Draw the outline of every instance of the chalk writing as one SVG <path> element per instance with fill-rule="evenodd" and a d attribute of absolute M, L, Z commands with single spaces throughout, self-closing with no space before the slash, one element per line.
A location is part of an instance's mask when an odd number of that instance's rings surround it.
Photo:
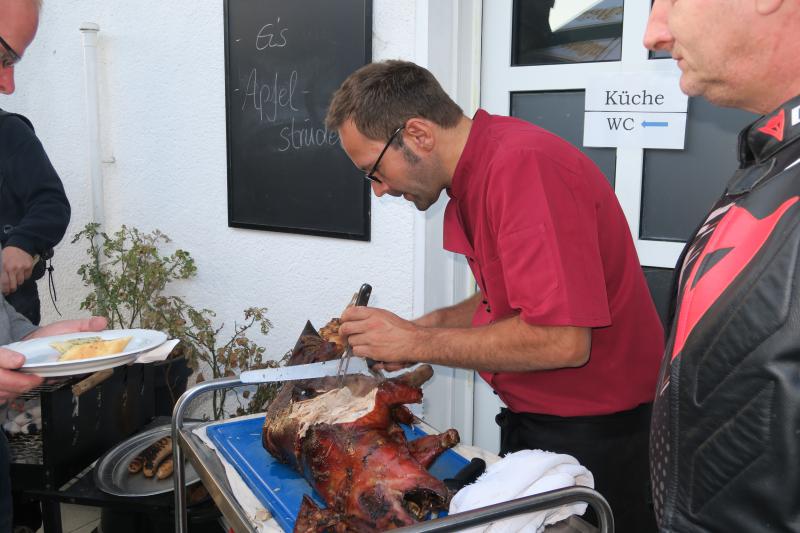
<path fill-rule="evenodd" d="M 260 51 L 267 48 L 280 47 L 285 47 L 287 43 L 286 33 L 288 28 L 282 28 L 278 30 L 278 34 L 277 39 L 274 32 L 277 26 L 280 21 L 280 17 L 278 17 L 275 24 L 269 23 L 263 26 L 259 31 L 256 37 L 256 49 Z"/>
<path fill-rule="evenodd" d="M 242 112 L 250 105 L 259 113 L 260 120 L 274 122 L 277 118 L 279 109 L 286 109 L 290 111 L 299 111 L 293 101 L 294 94 L 298 81 L 298 71 L 292 70 L 287 79 L 282 80 L 280 72 L 275 72 L 273 78 L 269 83 L 259 85 L 257 68 L 253 68 L 250 73 L 242 99 Z"/>
<path fill-rule="evenodd" d="M 300 118 L 306 114 L 299 115 L 300 109 L 296 94 L 301 74 L 296 70 L 265 74 L 254 66 L 250 71 L 245 85 L 233 90 L 241 93 L 241 111 L 246 112 L 254 112 L 262 122 L 276 122 L 282 125 L 279 131 L 279 139 L 273 148 L 280 152 L 299 150 L 303 148 L 339 144 L 338 132 L 328 130 L 324 125 L 314 124 L 310 118 Z M 282 48 L 287 46 L 289 28 L 281 24 L 281 18 L 276 16 L 275 21 L 262 25 L 255 37 L 255 46 L 258 51 L 267 51 L 274 48 Z M 301 94 L 311 94 L 310 90 L 302 90 Z"/>
<path fill-rule="evenodd" d="M 296 125 L 295 117 L 291 117 L 290 125 L 280 129 L 280 136 L 283 143 L 278 147 L 278 151 L 284 152 L 290 149 L 297 150 L 306 147 L 338 144 L 339 140 L 338 132 L 330 131 L 326 126 L 320 127 L 316 127 L 312 124 L 310 119 L 305 119 L 302 126 Z"/>

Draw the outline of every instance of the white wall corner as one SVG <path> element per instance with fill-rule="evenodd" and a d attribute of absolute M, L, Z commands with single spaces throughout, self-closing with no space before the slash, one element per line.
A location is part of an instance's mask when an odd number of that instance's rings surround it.
<path fill-rule="evenodd" d="M 479 105 L 480 65 L 481 0 L 416 0 L 417 63 L 431 70 L 448 94 L 471 116 Z M 414 308 L 416 315 L 459 302 L 472 292 L 471 276 L 466 261 L 442 249 L 442 232 L 443 218 L 447 197 L 443 194 L 437 203 L 424 213 L 419 213 L 415 220 Z M 474 378 L 473 372 L 436 366 L 434 379 L 425 387 L 424 414 L 426 420 L 437 428 L 455 427 L 461 434 L 462 442 L 473 443 L 473 400 Z"/>

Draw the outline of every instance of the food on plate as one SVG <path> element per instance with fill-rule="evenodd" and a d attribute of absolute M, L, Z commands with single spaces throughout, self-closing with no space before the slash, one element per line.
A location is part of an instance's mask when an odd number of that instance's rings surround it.
<path fill-rule="evenodd" d="M 56 350 L 61 354 L 63 354 L 73 347 L 78 345 L 91 343 L 103 340 L 97 336 L 92 336 L 90 337 L 83 337 L 62 341 L 55 341 L 50 343 L 49 345 Z"/>
<path fill-rule="evenodd" d="M 145 454 L 145 458 L 143 466 L 143 472 L 144 476 L 149 478 L 154 476 L 159 466 L 165 460 L 172 455 L 172 437 L 164 437 L 156 442 L 150 450 Z"/>
<path fill-rule="evenodd" d="M 422 396 L 421 386 L 434 373 L 429 365 L 423 365 L 414 370 L 394 378 L 386 379 L 357 375 L 347 376 L 339 388 L 339 377 L 287 382 L 272 402 L 266 415 L 262 435 L 262 444 L 276 459 L 289 465 L 304 476 L 328 505 L 322 510 L 306 494 L 295 524 L 295 532 L 347 531 L 360 532 L 380 531 L 413 524 L 424 519 L 432 511 L 446 510 L 451 496 L 443 483 L 426 470 L 442 452 L 458 443 L 458 432 L 452 429 L 439 435 L 431 435 L 408 442 L 399 423 L 410 424 L 415 418 L 404 404 L 421 402 Z M 289 365 L 334 359 L 341 355 L 308 324 L 289 360 Z"/>
<path fill-rule="evenodd" d="M 155 476 L 159 479 L 164 479 L 172 474 L 173 467 L 172 454 L 172 438 L 168 436 L 159 439 L 140 452 L 128 465 L 128 471 L 131 476 L 141 471 L 145 477 L 151 478 Z M 169 466 L 165 465 L 168 461 Z"/>
<path fill-rule="evenodd" d="M 158 467 L 156 471 L 156 478 L 160 480 L 165 479 L 169 477 L 173 474 L 173 457 L 170 453 L 170 456 L 163 461 Z"/>
<path fill-rule="evenodd" d="M 132 475 L 140 472 L 142 469 L 144 463 L 144 459 L 143 454 L 140 453 L 129 463 L 128 468 L 128 472 Z"/>
<path fill-rule="evenodd" d="M 131 336 L 108 340 L 99 340 L 75 345 L 71 347 L 59 357 L 59 361 L 68 361 L 85 359 L 116 354 L 123 351 L 132 338 Z"/>

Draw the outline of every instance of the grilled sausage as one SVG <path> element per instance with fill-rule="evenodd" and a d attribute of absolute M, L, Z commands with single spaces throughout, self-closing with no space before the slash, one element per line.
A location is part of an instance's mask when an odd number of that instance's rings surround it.
<path fill-rule="evenodd" d="M 149 478 L 153 477 L 158 467 L 165 459 L 171 455 L 172 451 L 172 437 L 163 437 L 147 448 L 143 454 L 145 459 L 143 466 L 143 472 L 144 476 Z"/>
<path fill-rule="evenodd" d="M 130 475 L 136 474 L 142 469 L 144 462 L 144 457 L 142 452 L 129 463 L 128 467 L 128 471 Z"/>
<path fill-rule="evenodd" d="M 156 476 L 159 480 L 167 478 L 173 474 L 173 456 L 171 455 L 161 463 L 158 467 L 156 472 Z"/>

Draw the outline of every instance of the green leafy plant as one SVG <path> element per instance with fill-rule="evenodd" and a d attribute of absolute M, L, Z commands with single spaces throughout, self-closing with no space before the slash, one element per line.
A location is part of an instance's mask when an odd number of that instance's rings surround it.
<path fill-rule="evenodd" d="M 272 326 L 266 316 L 267 308 L 252 307 L 245 310 L 243 322 L 234 322 L 233 333 L 229 335 L 223 335 L 224 324 L 215 327 L 213 320 L 215 313 L 208 309 L 197 310 L 178 297 L 169 297 L 171 304 L 158 306 L 160 310 L 169 314 L 163 317 L 163 321 L 176 324 L 180 335 L 188 340 L 198 361 L 203 363 L 197 377 L 197 383 L 205 381 L 207 371 L 212 379 L 236 376 L 238 371 L 277 367 L 278 363 L 273 360 L 263 361 L 265 349 L 246 337 L 249 330 L 257 325 L 261 333 L 266 335 Z M 279 384 L 264 384 L 254 390 L 243 390 L 239 396 L 238 390 L 224 389 L 213 392 L 212 403 L 212 416 L 216 419 L 223 418 L 227 412 L 226 401 L 232 391 L 238 403 L 234 414 L 239 415 L 263 411 L 277 392 Z"/>
<path fill-rule="evenodd" d="M 170 238 L 158 230 L 147 233 L 123 225 L 119 230 L 110 235 L 100 230 L 100 224 L 90 223 L 73 237 L 72 244 L 84 240 L 90 245 L 86 251 L 91 261 L 80 266 L 78 273 L 86 286 L 92 287 L 91 291 L 81 304 L 81 308 L 108 319 L 110 329 L 139 327 L 157 329 L 167 326 L 166 332 L 172 333 L 171 324 L 158 324 L 159 315 L 157 305 L 169 305 L 162 295 L 168 284 L 174 281 L 188 279 L 196 275 L 196 266 L 189 252 L 179 249 L 167 256 L 161 256 L 158 248 L 171 242 Z"/>
<path fill-rule="evenodd" d="M 277 362 L 270 360 L 264 361 L 264 349 L 246 336 L 256 326 L 265 336 L 272 326 L 266 316 L 267 308 L 253 307 L 244 310 L 244 321 L 234 323 L 232 334 L 224 335 L 224 324 L 214 325 L 216 314 L 210 309 L 196 309 L 177 296 L 164 294 L 171 282 L 190 279 L 196 275 L 197 268 L 189 252 L 179 249 L 168 255 L 163 255 L 160 248 L 171 243 L 170 237 L 158 230 L 146 233 L 124 225 L 114 233 L 102 232 L 98 223 L 89 223 L 73 237 L 72 243 L 84 241 L 89 245 L 86 250 L 89 260 L 80 266 L 78 272 L 84 284 L 92 290 L 79 306 L 93 314 L 106 317 L 110 328 L 140 328 L 160 330 L 181 341 L 169 357 L 185 356 L 191 368 L 198 371 L 197 382 L 205 380 L 207 375 L 213 379 L 233 376 L 244 370 L 279 366 Z M 276 385 L 261 385 L 254 391 L 215 391 L 212 400 L 212 417 L 219 420 L 231 412 L 226 408 L 226 400 L 234 396 L 239 403 L 233 413 L 238 415 L 262 411 L 277 391 Z"/>

